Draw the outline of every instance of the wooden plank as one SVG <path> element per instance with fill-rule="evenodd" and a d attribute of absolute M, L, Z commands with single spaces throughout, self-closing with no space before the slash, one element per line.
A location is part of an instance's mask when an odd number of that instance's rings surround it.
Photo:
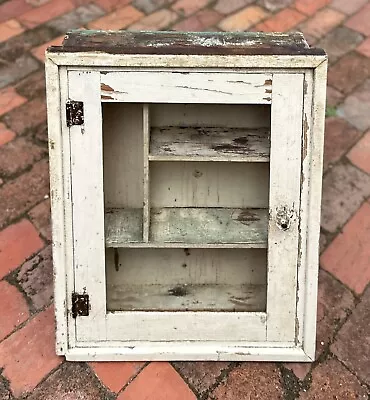
<path fill-rule="evenodd" d="M 45 64 L 46 74 L 47 103 L 48 119 L 48 136 L 49 152 L 50 174 L 50 188 L 51 210 L 53 222 L 52 227 L 54 278 L 54 298 L 56 321 L 56 339 L 55 348 L 58 355 L 64 355 L 68 348 L 68 332 L 74 333 L 74 324 L 68 325 L 68 311 L 66 305 L 66 299 L 68 291 L 72 287 L 68 287 L 68 281 L 66 257 L 66 251 L 68 247 L 66 242 L 65 209 L 68 200 L 68 196 L 65 192 L 64 186 L 69 174 L 63 174 L 64 163 L 70 159 L 63 159 L 65 138 L 69 135 L 62 135 L 62 131 L 63 108 L 61 104 L 61 97 L 65 102 L 66 98 L 62 95 L 66 92 L 67 83 L 65 79 L 60 82 L 59 71 L 58 66 L 48 59 Z M 66 78 L 66 71 L 65 67 L 62 76 Z"/>
<path fill-rule="evenodd" d="M 103 170 L 104 176 L 104 194 L 105 206 L 108 208 L 142 208 L 144 199 L 143 188 L 144 173 L 143 166 L 143 108 L 142 104 L 108 103 L 101 104 L 103 120 L 103 150 L 104 154 L 103 158 L 104 164 Z"/>
<path fill-rule="evenodd" d="M 76 319 L 77 340 L 100 340 L 105 338 L 105 321 L 106 299 L 105 270 L 104 220 L 102 124 L 96 122 L 102 119 L 99 91 L 100 81 L 100 74 L 94 70 L 87 72 L 69 72 L 68 76 L 69 92 L 70 99 L 84 102 L 84 125 L 70 126 L 72 195 L 73 201 L 73 241 L 74 255 L 75 289 L 77 293 L 88 293 L 90 304 L 89 316 Z"/>
<path fill-rule="evenodd" d="M 241 208 L 268 208 L 269 171 L 269 163 L 240 163 L 236 162 L 226 163 L 202 162 L 182 162 L 151 162 L 151 204 L 152 208 L 173 207 L 210 207 Z"/>
<path fill-rule="evenodd" d="M 311 222 L 308 214 L 309 210 L 310 171 L 312 144 L 312 116 L 313 74 L 313 70 L 308 70 L 304 75 L 304 93 L 303 116 L 302 149 L 301 186 L 300 211 L 299 233 L 298 248 L 298 260 L 297 277 L 298 281 L 296 301 L 297 305 L 296 330 L 296 343 L 303 346 L 304 330 L 304 321 L 306 298 L 306 279 L 307 241 L 309 234 Z"/>
<path fill-rule="evenodd" d="M 109 342 L 101 343 L 103 342 L 95 343 L 92 347 L 71 349 L 66 355 L 66 359 L 70 361 L 153 361 L 242 361 L 300 362 L 308 362 L 312 361 L 300 347 L 290 347 L 284 343 L 285 347 L 279 347 L 277 343 L 265 342 L 263 346 L 258 346 L 256 342 L 248 342 L 248 345 L 229 342 L 207 342 L 202 340 L 195 342 L 162 342 L 156 343 L 152 341 L 138 344 L 134 342 L 117 343 L 115 346 L 109 347 Z"/>
<path fill-rule="evenodd" d="M 165 55 L 111 54 L 91 52 L 81 52 L 73 54 L 60 52 L 49 52 L 46 53 L 46 57 L 58 65 L 64 65 L 75 69 L 79 67 L 99 67 L 102 72 L 106 73 L 110 67 L 115 68 L 120 71 L 124 68 L 159 68 L 167 70 L 169 68 L 198 68 L 202 70 L 210 67 L 215 72 L 216 68 L 230 71 L 230 66 L 234 69 L 244 69 L 256 69 L 265 69 L 269 72 L 273 72 L 276 68 L 280 70 L 289 69 L 295 72 L 296 69 L 309 68 L 315 68 L 327 59 L 327 55 L 285 55 L 279 56 L 273 55 L 264 55 L 253 57 L 247 57 L 239 55 L 231 56 L 195 55 L 191 57 L 187 55 Z"/>
<path fill-rule="evenodd" d="M 243 55 L 250 55 L 271 54 L 275 55 L 316 54 L 325 54 L 323 50 L 309 47 L 302 33 L 297 32 L 289 33 L 238 32 L 175 32 L 171 31 L 155 32 L 96 31 L 92 30 L 75 30 L 67 33 L 62 46 L 52 47 L 48 51 L 64 51 L 68 52 L 95 51 L 117 54 L 207 54 L 230 55 L 238 54 Z"/>
<path fill-rule="evenodd" d="M 188 73 L 166 72 L 142 72 L 110 72 L 102 74 L 101 91 L 102 101 L 173 103 L 203 103 L 256 104 L 271 104 L 272 74 L 221 73 L 205 73 L 194 72 Z"/>
<path fill-rule="evenodd" d="M 190 284 L 174 285 L 167 285 L 163 284 L 153 285 L 108 285 L 107 290 L 108 295 L 107 302 L 108 311 L 217 311 L 225 311 L 264 312 L 266 309 L 266 295 L 267 289 L 266 285 L 209 285 Z"/>
<path fill-rule="evenodd" d="M 273 78 L 273 93 L 271 131 L 270 178 L 270 210 L 268 252 L 268 286 L 267 309 L 268 318 L 267 331 L 267 340 L 276 341 L 294 341 L 296 330 L 296 300 L 298 245 L 299 211 L 300 204 L 301 152 L 303 104 L 303 74 L 287 75 L 276 73 Z"/>
<path fill-rule="evenodd" d="M 149 156 L 150 127 L 150 119 L 149 108 L 148 104 L 144 104 L 143 107 L 143 156 L 143 166 L 144 170 L 143 183 L 143 190 L 144 194 L 143 205 L 143 241 L 148 243 L 149 237 L 150 211 L 150 190 L 149 192 L 150 185 Z"/>
<path fill-rule="evenodd" d="M 235 313 L 223 312 L 180 312 L 182 311 L 167 312 L 125 311 L 127 312 L 120 312 L 108 313 L 106 318 L 107 328 L 107 340 L 119 340 L 123 337 L 128 341 L 132 340 L 139 341 L 158 341 L 163 342 L 184 340 L 187 341 L 206 340 L 210 341 L 217 340 L 225 340 L 225 336 L 231 341 L 261 341 L 266 340 L 266 314 L 254 312 L 239 312 Z M 246 329 L 239 329 L 240 326 L 249 327 Z"/>
<path fill-rule="evenodd" d="M 271 117 L 271 106 L 264 104 L 187 104 L 179 103 L 175 104 L 161 103 L 154 103 L 150 105 L 151 126 L 157 128 L 169 126 L 204 127 L 210 126 L 224 128 L 246 128 L 251 129 L 266 128 L 270 129 Z"/>
<path fill-rule="evenodd" d="M 116 247 L 123 243 L 142 242 L 143 240 L 143 213 L 142 209 L 108 209 L 105 213 L 105 244 L 109 247 Z"/>
<path fill-rule="evenodd" d="M 235 128 L 201 127 L 188 127 L 173 126 L 169 127 L 153 128 L 151 132 L 150 152 L 149 159 L 156 161 L 164 161 L 168 160 L 175 161 L 234 161 L 267 162 L 269 159 L 270 146 L 269 139 L 269 130 L 261 128 L 257 129 Z"/>
<path fill-rule="evenodd" d="M 150 240 L 154 242 L 201 243 L 247 243 L 251 245 L 255 243 L 259 244 L 263 243 L 267 243 L 267 210 L 259 209 L 237 209 L 215 208 L 162 208 L 160 209 L 152 209 L 151 214 L 151 223 Z"/>
<path fill-rule="evenodd" d="M 308 209 L 309 221 L 309 230 L 307 242 L 306 287 L 305 314 L 303 342 L 304 349 L 308 357 L 315 359 L 317 298 L 318 282 L 319 254 L 320 220 L 322 184 L 323 155 L 324 141 L 325 108 L 326 94 L 327 64 L 327 60 L 314 70 L 313 89 L 313 117 L 311 153 L 310 178 L 309 205 Z"/>
<path fill-rule="evenodd" d="M 107 285 L 129 286 L 142 285 L 167 285 L 172 286 L 189 284 L 204 285 L 238 285 L 243 284 L 266 285 L 267 269 L 267 249 L 241 249 L 209 248 L 205 249 L 195 248 L 179 248 L 175 249 L 159 248 L 131 249 L 112 248 L 106 250 L 106 277 Z"/>

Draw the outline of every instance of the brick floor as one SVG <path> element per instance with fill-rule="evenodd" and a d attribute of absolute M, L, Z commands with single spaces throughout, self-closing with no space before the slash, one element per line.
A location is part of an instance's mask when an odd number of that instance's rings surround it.
<path fill-rule="evenodd" d="M 370 226 L 370 0 L 77 0 L 0 0 L 0 400 L 29 399 L 33 400 L 102 399 L 168 400 L 177 399 L 226 400 L 279 399 L 328 400 L 366 399 L 370 391 L 369 356 Z M 53 287 L 44 72 L 43 68 L 44 50 L 48 45 L 60 42 L 66 30 L 82 27 L 97 29 L 250 30 L 274 31 L 302 30 L 310 41 L 327 50 L 330 62 L 325 147 L 320 272 L 319 278 L 316 363 L 312 364 L 286 363 L 282 365 L 273 363 L 180 362 L 168 363 L 68 363 L 54 353 Z"/>

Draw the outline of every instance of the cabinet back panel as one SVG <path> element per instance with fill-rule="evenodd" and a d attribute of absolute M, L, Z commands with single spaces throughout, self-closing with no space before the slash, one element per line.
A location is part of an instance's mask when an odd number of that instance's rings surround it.
<path fill-rule="evenodd" d="M 268 105 L 235 105 L 213 104 L 150 104 L 150 118 L 151 126 L 155 127 L 170 126 L 201 126 L 247 128 L 270 127 L 271 113 L 271 107 Z"/>
<path fill-rule="evenodd" d="M 152 207 L 218 207 L 241 208 L 268 208 L 269 171 L 269 163 L 262 163 L 186 162 L 152 162 L 150 166 L 150 199 Z"/>
<path fill-rule="evenodd" d="M 143 107 L 141 104 L 119 103 L 102 103 L 103 127 L 104 176 L 104 184 L 105 206 L 111 208 L 119 207 L 136 208 L 141 208 L 143 204 L 143 160 L 144 156 L 143 151 Z"/>
<path fill-rule="evenodd" d="M 106 254 L 107 282 L 107 309 L 112 311 L 121 310 L 182 310 L 215 311 L 219 310 L 240 311 L 265 311 L 266 303 L 266 260 L 267 254 L 265 249 L 164 249 L 109 249 Z"/>
<path fill-rule="evenodd" d="M 232 284 L 236 285 L 243 284 L 266 284 L 266 274 L 267 254 L 266 249 L 151 249 L 120 249 L 106 249 L 106 271 L 108 284 L 141 284 L 145 285 L 152 284 Z"/>

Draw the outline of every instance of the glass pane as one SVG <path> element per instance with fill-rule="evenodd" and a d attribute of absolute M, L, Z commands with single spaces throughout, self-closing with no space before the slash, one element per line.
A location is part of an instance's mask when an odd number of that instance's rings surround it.
<path fill-rule="evenodd" d="M 147 311 L 189 310 L 194 311 L 266 311 L 267 251 L 270 132 L 270 105 L 152 104 L 103 103 L 104 173 L 107 303 L 108 311 L 142 310 Z M 145 130 L 145 121 L 150 122 Z"/>

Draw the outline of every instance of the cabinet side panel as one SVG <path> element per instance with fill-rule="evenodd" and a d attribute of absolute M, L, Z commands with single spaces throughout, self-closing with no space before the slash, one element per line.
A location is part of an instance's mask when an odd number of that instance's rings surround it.
<path fill-rule="evenodd" d="M 298 262 L 297 312 L 296 337 L 297 345 L 302 346 L 303 342 L 305 307 L 307 270 L 306 272 L 307 262 L 307 242 L 310 230 L 309 211 L 309 197 L 312 148 L 312 113 L 313 79 L 313 74 L 312 70 L 306 70 L 304 78 L 304 95 L 303 116 L 302 153 L 301 190 L 300 213 L 299 247 Z"/>
<path fill-rule="evenodd" d="M 314 70 L 313 89 L 313 118 L 312 141 L 311 147 L 312 151 L 310 178 L 309 210 L 308 215 L 310 225 L 307 244 L 306 289 L 305 311 L 304 332 L 303 347 L 307 355 L 313 359 L 315 356 L 315 345 L 317 298 L 318 276 L 318 256 L 320 229 L 320 221 L 322 182 L 323 154 L 325 114 L 326 89 L 327 67 L 327 62 L 325 61 Z"/>
<path fill-rule="evenodd" d="M 300 190 L 301 149 L 303 101 L 303 74 L 273 74 L 273 91 L 271 129 L 270 180 L 270 213 L 268 247 L 268 286 L 267 309 L 268 318 L 267 327 L 267 340 L 276 341 L 295 341 L 295 336 L 298 241 Z"/>
<path fill-rule="evenodd" d="M 47 59 L 45 63 L 46 75 L 47 101 L 48 123 L 49 151 L 50 179 L 50 190 L 52 221 L 53 253 L 54 275 L 54 298 L 56 321 L 56 350 L 57 354 L 62 355 L 66 353 L 68 349 L 68 338 L 67 309 L 66 305 L 67 285 L 66 269 L 64 256 L 65 252 L 65 234 L 64 230 L 65 226 L 64 209 L 63 170 L 63 150 L 61 116 L 60 91 L 59 68 L 51 60 Z M 67 85 L 66 80 L 62 84 Z"/>

